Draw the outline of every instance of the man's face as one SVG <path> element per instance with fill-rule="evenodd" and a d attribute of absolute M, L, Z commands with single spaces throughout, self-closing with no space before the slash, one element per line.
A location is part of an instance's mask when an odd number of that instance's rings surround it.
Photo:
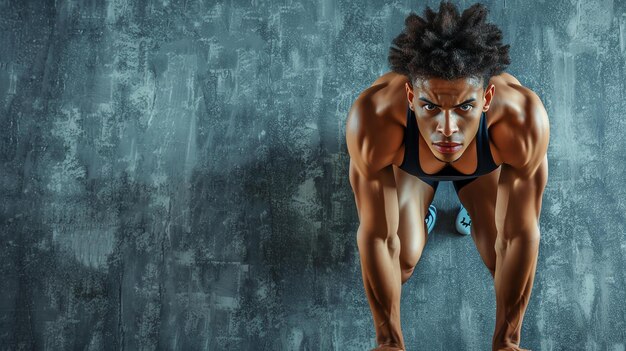
<path fill-rule="evenodd" d="M 482 79 L 469 77 L 453 80 L 449 80 L 437 78 L 423 79 L 417 78 L 413 84 L 413 88 L 407 81 L 406 86 L 407 96 L 409 103 L 415 114 L 418 127 L 421 135 L 435 157 L 443 162 L 452 163 L 459 159 L 476 135 L 479 127 L 482 112 L 488 110 L 495 91 L 495 86 L 492 84 L 484 91 Z"/>

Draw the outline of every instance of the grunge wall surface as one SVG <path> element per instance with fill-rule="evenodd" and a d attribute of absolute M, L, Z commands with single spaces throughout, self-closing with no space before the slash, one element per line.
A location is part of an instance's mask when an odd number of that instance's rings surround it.
<path fill-rule="evenodd" d="M 400 32 L 409 10 L 421 14 L 426 4 L 437 9 L 439 1 L 336 1 L 60 0 L 0 0 L 0 279 L 0 350 L 364 350 L 374 347 L 374 328 L 363 287 L 355 236 L 358 220 L 348 176 L 349 159 L 345 145 L 345 121 L 349 107 L 359 92 L 388 70 L 386 56 L 391 39 Z M 540 255 L 534 289 L 524 322 L 522 346 L 535 350 L 626 350 L 626 229 L 626 156 L 624 152 L 626 84 L 626 3 L 622 1 L 507 1 L 488 1 L 489 19 L 501 27 L 511 48 L 512 63 L 508 71 L 542 98 L 550 117 L 549 179 L 542 208 Z M 489 350 L 496 309 L 493 285 L 470 237 L 455 235 L 453 223 L 459 203 L 450 183 L 442 183 L 434 199 L 441 216 L 414 275 L 402 288 L 403 333 L 409 350 Z M 459 1 L 462 10 L 474 2 Z"/>

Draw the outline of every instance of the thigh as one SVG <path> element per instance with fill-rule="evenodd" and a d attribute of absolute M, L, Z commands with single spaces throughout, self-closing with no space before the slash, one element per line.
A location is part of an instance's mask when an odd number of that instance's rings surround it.
<path fill-rule="evenodd" d="M 400 262 L 403 269 L 408 269 L 413 267 L 420 258 L 427 239 L 426 225 L 424 220 L 429 206 L 432 202 L 438 182 L 426 182 L 394 166 L 394 171 L 398 195 L 399 207 L 399 220 L 398 235 L 401 243 Z"/>
<path fill-rule="evenodd" d="M 484 262 L 490 270 L 495 268 L 495 249 L 494 249 L 497 232 L 495 224 L 495 211 L 498 183 L 501 167 L 497 167 L 494 171 L 464 183 L 455 183 L 455 188 L 459 199 L 468 212 L 471 219 L 471 235 Z"/>

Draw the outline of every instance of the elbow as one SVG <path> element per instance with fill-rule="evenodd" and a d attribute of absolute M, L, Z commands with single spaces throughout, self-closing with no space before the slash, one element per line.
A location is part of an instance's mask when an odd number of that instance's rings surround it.
<path fill-rule="evenodd" d="M 538 227 L 534 227 L 534 228 L 523 230 L 519 232 L 516 236 L 517 240 L 522 240 L 526 242 L 539 242 L 541 238 L 540 232 Z"/>
<path fill-rule="evenodd" d="M 379 229 L 371 228 L 366 226 L 360 225 L 357 231 L 357 244 L 360 245 L 372 242 L 378 240 L 385 242 L 391 241 L 397 236 L 397 232 L 393 232 L 385 229 Z"/>
<path fill-rule="evenodd" d="M 518 247 L 533 248 L 532 250 L 538 249 L 541 238 L 541 236 L 538 228 L 535 230 L 513 231 L 509 232 L 505 235 L 498 233 L 495 243 L 494 247 L 497 256 L 502 256 L 506 253 L 508 248 L 514 246 Z"/>
<path fill-rule="evenodd" d="M 527 228 L 521 229 L 521 228 L 509 230 L 501 233 L 499 231 L 497 237 L 497 242 L 496 246 L 501 248 L 505 248 L 514 242 L 535 243 L 539 243 L 541 239 L 541 235 L 538 227 L 531 228 Z"/>

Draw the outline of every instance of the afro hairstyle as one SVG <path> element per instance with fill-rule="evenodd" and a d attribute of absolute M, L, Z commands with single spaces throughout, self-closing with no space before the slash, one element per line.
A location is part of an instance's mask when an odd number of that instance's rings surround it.
<path fill-rule="evenodd" d="M 405 18 L 405 27 L 400 35 L 394 38 L 389 50 L 388 61 L 391 71 L 407 76 L 412 84 L 418 79 L 441 78 L 451 80 L 460 78 L 473 77 L 483 80 L 483 87 L 485 87 L 490 77 L 501 73 L 510 62 L 509 53 L 509 45 L 502 45 L 502 32 L 496 25 L 484 22 L 489 11 L 483 4 L 476 3 L 463 11 L 460 16 L 456 6 L 448 1 L 441 1 L 438 14 L 428 7 L 424 10 L 423 18 L 412 12 Z"/>

